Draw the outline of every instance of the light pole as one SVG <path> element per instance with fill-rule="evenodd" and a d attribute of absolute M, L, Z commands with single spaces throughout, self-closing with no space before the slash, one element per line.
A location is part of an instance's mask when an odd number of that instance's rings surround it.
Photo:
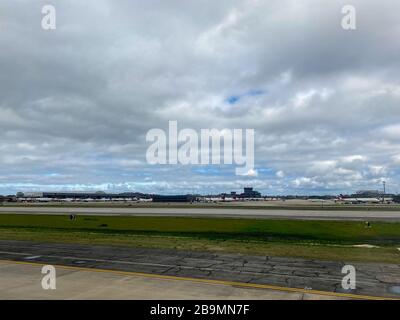
<path fill-rule="evenodd" d="M 383 182 L 383 194 L 382 201 L 384 204 L 385 198 L 386 187 L 386 183 L 384 180 Z"/>

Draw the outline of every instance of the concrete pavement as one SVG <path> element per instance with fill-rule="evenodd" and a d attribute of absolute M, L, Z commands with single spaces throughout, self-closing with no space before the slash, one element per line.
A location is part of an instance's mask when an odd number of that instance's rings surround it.
<path fill-rule="evenodd" d="M 249 299 L 256 300 L 297 300 L 346 299 L 343 297 L 331 296 L 309 293 L 275 290 L 264 288 L 247 288 L 224 284 L 177 280 L 171 279 L 161 279 L 156 277 L 142 276 L 133 274 L 113 272 L 98 272 L 94 270 L 87 270 L 56 267 L 56 290 L 44 290 L 41 285 L 42 278 L 41 265 L 35 264 L 20 264 L 9 261 L 0 261 L 0 299 L 86 299 L 135 299 L 158 300 L 171 299 L 184 300 L 191 299 L 196 300 L 201 299 L 212 300 L 216 299 L 231 300 L 245 300 Z"/>
<path fill-rule="evenodd" d="M 333 220 L 363 220 L 400 221 L 400 211 L 378 211 L 374 210 L 352 211 L 317 210 L 267 209 L 217 208 L 114 208 L 110 207 L 106 208 L 102 207 L 97 208 L 89 207 L 9 207 L 1 206 L 0 213 L 31 214 L 69 214 L 73 213 L 83 215 L 106 215 L 111 216 L 115 215 L 132 216 L 178 216 L 201 217 L 226 217 L 249 218 L 269 218 L 292 219 Z"/>

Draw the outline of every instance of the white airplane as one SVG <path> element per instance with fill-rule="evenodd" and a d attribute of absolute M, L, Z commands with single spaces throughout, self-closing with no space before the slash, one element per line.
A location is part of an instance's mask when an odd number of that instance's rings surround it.
<path fill-rule="evenodd" d="M 151 202 L 154 200 L 150 198 L 151 199 L 142 198 L 140 198 L 136 201 L 141 202 Z"/>

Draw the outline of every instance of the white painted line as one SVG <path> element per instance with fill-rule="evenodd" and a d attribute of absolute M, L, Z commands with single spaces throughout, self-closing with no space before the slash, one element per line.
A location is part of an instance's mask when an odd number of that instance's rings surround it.
<path fill-rule="evenodd" d="M 33 260 L 38 258 L 42 256 L 38 255 L 36 256 L 32 256 L 26 257 L 23 259 L 29 260 Z"/>

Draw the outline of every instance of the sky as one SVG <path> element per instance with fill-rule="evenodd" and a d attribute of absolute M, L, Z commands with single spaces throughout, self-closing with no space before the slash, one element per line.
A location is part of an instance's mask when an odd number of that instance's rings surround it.
<path fill-rule="evenodd" d="M 201 0 L 191 1 L 163 0 L 135 1 L 121 0 L 53 1 L 2 0 L 0 8 L 0 194 L 13 194 L 19 191 L 130 191 L 167 194 L 194 193 L 206 194 L 241 190 L 244 186 L 252 186 L 266 195 L 289 194 L 330 194 L 349 193 L 362 189 L 382 189 L 382 181 L 386 181 L 387 192 L 400 192 L 400 2 L 396 0 L 349 0 L 345 1 L 295 0 Z M 235 165 L 153 165 L 146 162 L 147 132 L 154 128 L 167 130 L 169 121 L 177 121 L 179 129 L 255 129 L 254 149 L 255 167 L 248 175 L 235 175 Z M 343 30 L 342 25 L 342 6 L 351 3 L 356 9 L 356 30 Z M 56 10 L 56 30 L 42 29 L 42 6 L 52 4 Z"/>

